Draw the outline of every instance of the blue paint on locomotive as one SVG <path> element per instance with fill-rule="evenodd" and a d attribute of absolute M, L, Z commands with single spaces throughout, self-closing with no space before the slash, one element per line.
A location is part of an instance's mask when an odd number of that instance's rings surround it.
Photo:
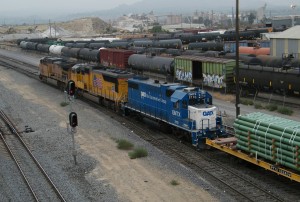
<path fill-rule="evenodd" d="M 212 97 L 208 92 L 201 90 L 197 87 L 189 87 L 176 83 L 160 83 L 157 81 L 137 77 L 128 80 L 128 102 L 125 106 L 125 109 L 131 111 L 135 111 L 139 113 L 152 118 L 156 120 L 164 122 L 182 130 L 183 131 L 191 135 L 193 145 L 197 146 L 199 142 L 205 138 L 214 138 L 222 135 L 222 122 L 220 117 L 217 117 L 217 108 L 211 105 L 212 103 Z"/>

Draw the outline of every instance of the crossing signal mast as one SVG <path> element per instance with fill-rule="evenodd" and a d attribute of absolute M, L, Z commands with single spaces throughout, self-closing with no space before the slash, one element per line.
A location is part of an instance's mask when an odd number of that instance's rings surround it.
<path fill-rule="evenodd" d="M 71 112 L 69 115 L 69 123 L 72 128 L 76 127 L 77 125 L 78 127 L 78 123 L 77 114 L 75 112 Z"/>
<path fill-rule="evenodd" d="M 74 96 L 75 94 L 76 87 L 75 86 L 75 82 L 73 80 L 69 80 L 71 81 L 68 81 L 67 86 L 67 92 L 69 96 Z"/>
<path fill-rule="evenodd" d="M 75 146 L 75 139 L 74 135 L 76 132 L 76 128 L 78 125 L 78 120 L 77 113 L 72 111 L 72 102 L 73 102 L 76 89 L 75 81 L 71 80 L 67 82 L 66 92 L 68 95 L 68 97 L 70 101 L 70 110 L 71 112 L 69 114 L 69 125 L 67 125 L 67 131 L 72 135 L 73 147 L 73 154 L 75 165 L 77 164 L 76 158 L 77 154 L 77 152 Z M 68 127 L 70 126 L 71 128 Z"/>

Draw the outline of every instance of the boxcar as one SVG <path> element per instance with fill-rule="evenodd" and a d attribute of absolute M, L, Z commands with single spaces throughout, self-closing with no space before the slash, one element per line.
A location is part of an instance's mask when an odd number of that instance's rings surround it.
<path fill-rule="evenodd" d="M 113 49 L 107 48 L 109 49 L 101 49 L 100 52 L 100 63 L 105 66 L 110 67 L 114 67 L 118 68 L 123 69 L 127 68 L 128 64 L 128 60 L 129 56 L 135 53 L 134 51 L 128 50 L 117 49 Z"/>

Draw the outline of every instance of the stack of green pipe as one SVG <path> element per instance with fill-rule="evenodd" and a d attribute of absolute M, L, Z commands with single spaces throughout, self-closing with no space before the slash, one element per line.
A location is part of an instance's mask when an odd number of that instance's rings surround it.
<path fill-rule="evenodd" d="M 251 153 L 263 158 L 274 162 L 281 165 L 300 171 L 300 122 L 295 121 L 273 116 L 258 112 L 245 115 L 241 115 L 235 120 L 234 125 L 235 135 L 237 139 L 237 148 L 244 151 Z"/>

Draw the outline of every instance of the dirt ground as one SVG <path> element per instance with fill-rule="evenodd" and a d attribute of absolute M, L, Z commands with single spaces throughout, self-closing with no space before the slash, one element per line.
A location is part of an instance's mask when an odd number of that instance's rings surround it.
<path fill-rule="evenodd" d="M 144 158 L 132 160 L 128 157 L 128 152 L 117 149 L 115 140 L 113 140 L 108 132 L 96 130 L 88 127 L 78 127 L 78 131 L 76 135 L 76 142 L 79 146 L 81 151 L 89 155 L 98 161 L 97 167 L 91 172 L 86 174 L 86 178 L 94 179 L 103 183 L 106 183 L 115 188 L 119 196 L 122 201 L 170 201 L 174 202 L 191 201 L 218 201 L 205 190 L 186 179 L 181 177 L 170 171 L 160 169 L 148 157 Z M 58 97 L 48 97 L 46 92 L 44 98 L 37 94 L 36 85 L 40 85 L 38 81 L 32 81 L 30 85 L 21 86 L 14 81 L 15 77 L 11 72 L 2 69 L 0 77 L 0 82 L 5 83 L 8 89 L 19 93 L 25 99 L 53 110 L 60 119 L 66 117 L 66 109 L 57 104 Z M 104 118 L 97 113 L 92 108 L 81 102 L 77 102 L 79 109 L 79 113 L 87 113 L 91 121 L 94 120 L 104 121 Z M 180 183 L 176 187 L 170 183 L 173 179 Z M 60 121 L 60 125 L 65 126 L 66 122 Z M 61 94 L 59 99 L 64 99 Z"/>

